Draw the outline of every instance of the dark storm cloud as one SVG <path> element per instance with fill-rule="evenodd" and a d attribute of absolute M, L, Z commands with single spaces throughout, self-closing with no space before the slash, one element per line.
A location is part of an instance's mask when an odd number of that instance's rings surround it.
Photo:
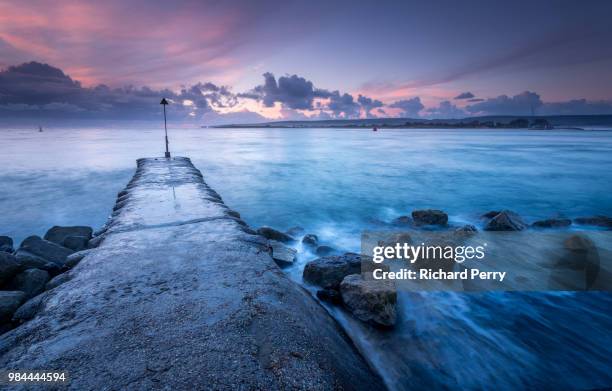
<path fill-rule="evenodd" d="M 543 105 L 543 102 L 538 94 L 530 91 L 526 91 L 514 96 L 501 95 L 495 98 L 490 98 L 472 105 L 465 106 L 466 111 L 478 115 L 529 115 L 536 112 L 537 109 Z"/>
<path fill-rule="evenodd" d="M 201 113 L 211 112 L 211 106 L 233 106 L 237 98 L 225 87 L 217 86 L 211 83 L 200 83 L 181 89 L 179 93 L 165 89 L 155 90 L 148 87 L 137 88 L 130 86 L 119 88 L 111 88 L 102 84 L 94 87 L 86 88 L 59 69 L 46 64 L 31 62 L 8 68 L 0 73 L 0 111 L 9 116 L 30 116 L 34 115 L 73 118 L 96 118 L 145 119 L 158 115 L 158 100 L 163 96 L 176 103 L 173 108 L 174 114 L 185 118 L 196 112 Z"/>
<path fill-rule="evenodd" d="M 425 116 L 433 118 L 438 118 L 451 119 L 462 118 L 466 116 L 466 112 L 454 105 L 449 101 L 443 101 L 436 107 L 429 108 L 425 110 L 426 114 Z"/>
<path fill-rule="evenodd" d="M 382 101 L 374 99 L 364 96 L 360 94 L 358 97 L 357 101 L 365 111 L 366 117 L 372 117 L 374 116 L 371 112 L 372 109 L 381 107 L 384 105 Z"/>
<path fill-rule="evenodd" d="M 456 100 L 471 99 L 475 97 L 471 92 L 464 92 L 458 95 L 454 98 Z"/>
<path fill-rule="evenodd" d="M 360 107 L 359 103 L 355 101 L 352 95 L 346 93 L 342 94 L 338 91 L 333 91 L 330 96 L 330 101 L 327 107 L 328 110 L 332 111 L 333 116 L 337 117 L 350 118 L 354 118 L 359 117 L 360 111 Z"/>
<path fill-rule="evenodd" d="M 424 107 L 419 97 L 414 97 L 414 98 L 402 100 L 397 101 L 389 105 L 388 107 L 401 109 L 402 111 L 400 115 L 404 117 L 418 117 L 420 112 Z"/>

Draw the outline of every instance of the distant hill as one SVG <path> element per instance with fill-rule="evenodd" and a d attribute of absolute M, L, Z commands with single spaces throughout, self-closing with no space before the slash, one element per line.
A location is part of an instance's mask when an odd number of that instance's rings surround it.
<path fill-rule="evenodd" d="M 409 118 L 379 118 L 357 119 L 316 120 L 308 121 L 276 121 L 259 123 L 218 125 L 212 127 L 219 128 L 267 128 L 271 127 L 278 128 L 369 128 L 373 127 L 386 128 L 455 128 L 459 127 L 466 128 L 526 128 L 546 123 L 558 128 L 569 127 L 612 127 L 612 115 L 580 115 L 576 116 L 560 115 L 556 116 L 490 116 L 470 117 L 458 119 L 431 119 Z"/>

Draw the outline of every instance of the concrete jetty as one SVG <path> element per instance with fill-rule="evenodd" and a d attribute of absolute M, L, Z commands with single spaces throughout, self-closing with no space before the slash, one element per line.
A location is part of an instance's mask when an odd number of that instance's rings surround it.
<path fill-rule="evenodd" d="M 36 317 L 0 337 L 0 367 L 4 369 L 67 370 L 70 389 L 81 390 L 121 389 L 138 390 L 161 389 L 267 389 L 321 389 L 385 389 L 380 378 L 374 374 L 335 322 L 307 292 L 289 280 L 271 259 L 266 240 L 250 229 L 204 181 L 202 175 L 187 158 L 140 158 L 134 178 L 119 195 L 112 216 L 104 230 L 92 241 L 97 245 L 69 274 L 70 280 L 45 293 Z"/>

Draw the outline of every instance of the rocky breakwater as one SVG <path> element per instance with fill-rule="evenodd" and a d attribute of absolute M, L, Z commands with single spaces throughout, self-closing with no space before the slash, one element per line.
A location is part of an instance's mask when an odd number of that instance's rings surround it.
<path fill-rule="evenodd" d="M 268 240 L 250 229 L 203 180 L 202 175 L 186 158 L 160 159 L 139 159 L 136 173 L 126 188 L 120 192 L 110 220 L 87 245 L 96 247 L 71 272 L 70 281 L 51 289 L 33 319 L 0 336 L 0 367 L 7 369 L 61 369 L 70 372 L 70 389 L 156 389 L 160 384 L 179 389 L 385 389 L 383 385 L 335 322 L 310 294 L 288 279 L 272 259 Z"/>

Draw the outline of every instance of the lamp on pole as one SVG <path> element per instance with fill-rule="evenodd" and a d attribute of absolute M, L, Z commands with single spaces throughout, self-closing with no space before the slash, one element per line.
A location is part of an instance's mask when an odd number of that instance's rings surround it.
<path fill-rule="evenodd" d="M 166 112 L 166 105 L 170 104 L 169 103 L 165 98 L 163 98 L 160 103 L 163 107 L 164 118 L 165 138 L 165 145 L 166 149 L 165 152 L 165 158 L 170 158 L 171 156 L 169 150 L 169 146 L 167 129 Z"/>

